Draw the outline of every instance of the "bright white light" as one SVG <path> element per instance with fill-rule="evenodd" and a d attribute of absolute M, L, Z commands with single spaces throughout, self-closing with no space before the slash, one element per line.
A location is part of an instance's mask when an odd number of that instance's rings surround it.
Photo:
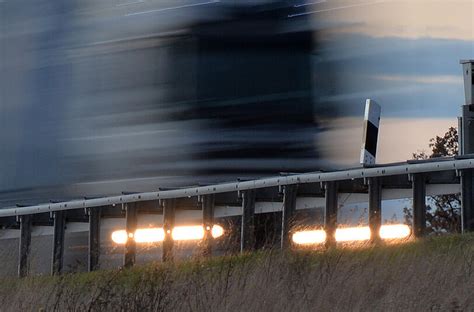
<path fill-rule="evenodd" d="M 173 228 L 172 232 L 172 236 L 173 240 L 199 240 L 203 239 L 205 234 L 204 227 L 200 225 L 194 226 L 178 226 Z M 211 230 L 211 234 L 213 238 L 218 238 L 224 234 L 224 229 L 219 225 L 213 225 Z"/>
<path fill-rule="evenodd" d="M 355 227 L 351 228 L 339 228 L 337 229 L 335 234 L 335 238 L 337 242 L 358 241 L 360 241 L 369 240 L 371 235 L 370 228 L 368 227 Z"/>
<path fill-rule="evenodd" d="M 302 231 L 296 232 L 292 235 L 292 239 L 295 244 L 303 245 L 312 244 L 320 244 L 325 242 L 326 240 L 326 232 L 323 230 L 309 230 L 307 231 Z"/>
<path fill-rule="evenodd" d="M 112 241 L 117 244 L 124 244 L 127 242 L 128 238 L 127 232 L 124 230 L 117 230 L 119 231 L 114 231 L 111 236 Z"/>
<path fill-rule="evenodd" d="M 203 239 L 204 235 L 204 230 L 203 226 L 199 225 L 200 226 L 178 226 L 173 228 L 172 233 L 172 239 L 177 241 L 182 240 L 198 240 Z"/>
<path fill-rule="evenodd" d="M 111 236 L 113 243 L 124 245 L 129 238 L 134 239 L 136 243 L 147 243 L 162 242 L 166 236 L 163 228 L 143 228 L 135 230 L 135 233 L 128 233 L 124 230 L 118 230 L 113 232 Z M 199 240 L 204 238 L 204 227 L 200 225 L 194 226 L 178 226 L 174 228 L 171 233 L 173 240 Z M 224 233 L 223 227 L 219 225 L 213 225 L 211 229 L 211 234 L 213 238 L 221 237 Z"/>
<path fill-rule="evenodd" d="M 364 241 L 370 239 L 371 235 L 370 227 L 366 226 L 367 227 L 338 228 L 335 234 L 335 238 L 337 242 Z M 313 244 L 323 244 L 326 240 L 326 232 L 323 230 L 309 230 L 307 231 L 303 231 L 295 232 L 292 237 L 293 242 L 298 245 Z M 407 238 L 411 233 L 410 227 L 403 224 L 396 224 L 392 225 L 385 225 L 381 226 L 379 234 L 382 239 L 400 239 Z"/>
<path fill-rule="evenodd" d="M 224 230 L 222 226 L 218 225 L 213 225 L 212 229 L 211 230 L 211 234 L 213 238 L 217 238 L 222 236 L 224 234 Z"/>
<path fill-rule="evenodd" d="M 164 240 L 165 234 L 163 229 L 161 228 L 145 228 L 143 229 L 137 229 L 135 233 L 135 241 L 138 243 L 149 243 L 160 242 Z"/>
<path fill-rule="evenodd" d="M 380 228 L 380 232 L 379 233 L 381 238 L 384 239 L 398 239 L 407 238 L 411 233 L 410 227 L 408 225 L 402 224 L 395 224 L 393 225 L 384 225 Z"/>

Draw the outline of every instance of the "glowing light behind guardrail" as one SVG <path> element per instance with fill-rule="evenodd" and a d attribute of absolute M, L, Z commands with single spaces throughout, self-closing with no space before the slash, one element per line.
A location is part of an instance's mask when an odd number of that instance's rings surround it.
<path fill-rule="evenodd" d="M 354 227 L 352 228 L 339 228 L 337 229 L 335 234 L 335 238 L 337 242 L 359 241 L 369 240 L 371 235 L 371 232 L 369 227 Z"/>
<path fill-rule="evenodd" d="M 335 236 L 337 242 L 348 242 L 369 240 L 371 235 L 370 227 L 337 228 Z M 305 231 L 301 231 L 295 232 L 292 236 L 293 242 L 298 245 L 321 244 L 326 241 L 326 232 L 323 230 L 309 230 Z M 410 227 L 408 225 L 400 224 L 396 224 L 392 225 L 382 225 L 379 234 L 382 239 L 390 240 L 391 239 L 403 239 L 409 237 L 411 233 Z"/>
<path fill-rule="evenodd" d="M 134 239 L 136 243 L 154 243 L 163 241 L 165 236 L 163 228 L 145 228 L 141 229 L 137 229 L 134 234 L 132 233 L 127 234 L 126 230 L 118 230 L 113 232 L 111 236 L 113 242 L 117 244 L 122 245 L 126 243 L 128 239 L 128 235 L 132 239 Z M 184 240 L 200 240 L 204 238 L 204 230 L 203 226 L 198 225 L 196 226 L 178 226 L 173 229 L 171 235 L 173 240 L 179 241 Z M 225 234 L 222 226 L 218 225 L 213 225 L 211 232 L 212 238 L 218 238 Z"/>
<path fill-rule="evenodd" d="M 400 239 L 409 237 L 411 233 L 411 230 L 409 226 L 404 224 L 396 224 L 394 225 L 383 225 L 380 230 L 380 237 L 383 239 Z"/>
<path fill-rule="evenodd" d="M 119 231 L 114 231 L 111 236 L 113 242 L 114 242 L 117 244 L 124 244 L 126 243 L 128 239 L 127 232 L 124 230 L 117 230 Z"/>
<path fill-rule="evenodd" d="M 292 235 L 292 239 L 295 244 L 303 245 L 314 244 L 320 244 L 325 242 L 326 240 L 326 232 L 323 230 L 309 230 L 307 231 L 302 231 L 296 232 Z"/>
<path fill-rule="evenodd" d="M 134 236 L 135 242 L 140 243 L 151 243 L 163 241 L 165 236 L 164 230 L 161 228 L 146 228 L 142 229 L 137 229 Z"/>
<path fill-rule="evenodd" d="M 204 228 L 201 226 L 178 226 L 172 229 L 172 239 L 177 241 L 184 240 L 199 240 L 203 238 L 204 236 Z"/>
<path fill-rule="evenodd" d="M 224 230 L 222 226 L 218 225 L 213 225 L 212 229 L 211 230 L 211 234 L 213 238 L 217 238 L 223 236 L 224 234 Z"/>

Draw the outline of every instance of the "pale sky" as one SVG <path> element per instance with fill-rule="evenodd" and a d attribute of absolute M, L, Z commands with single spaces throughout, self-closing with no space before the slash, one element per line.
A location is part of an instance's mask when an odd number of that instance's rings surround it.
<path fill-rule="evenodd" d="M 325 8 L 334 8 L 321 14 L 321 18 L 342 23 L 341 27 L 334 30 L 352 33 L 361 33 L 376 37 L 399 37 L 416 39 L 425 37 L 446 39 L 473 40 L 474 22 L 473 18 L 474 12 L 474 1 L 470 0 L 405 0 L 381 1 L 367 0 L 333 1 L 329 0 L 321 4 L 321 11 Z"/>
<path fill-rule="evenodd" d="M 412 153 L 417 152 L 425 151 L 429 154 L 429 140 L 437 135 L 442 137 L 449 127 L 457 127 L 457 120 L 452 118 L 440 119 L 415 119 L 393 118 L 382 118 L 379 129 L 379 134 L 377 163 L 381 164 L 407 160 L 412 158 Z M 319 136 L 320 142 L 324 142 L 322 148 L 323 155 L 339 164 L 344 165 L 348 164 L 356 166 L 359 161 L 363 129 L 363 118 L 348 117 L 335 120 L 331 125 L 329 130 Z"/>
<path fill-rule="evenodd" d="M 378 0 L 327 0 L 315 6 L 311 13 L 318 24 L 325 26 L 322 36 L 326 43 L 325 58 L 334 67 L 339 86 L 338 93 L 327 94 L 322 97 L 325 105 L 329 107 L 338 107 L 338 118 L 323 136 L 329 139 L 323 149 L 332 158 L 343 163 L 354 164 L 358 162 L 362 137 L 362 122 L 365 98 L 375 99 L 382 106 L 377 162 L 382 163 L 408 160 L 413 152 L 425 150 L 429 153 L 428 140 L 437 135 L 443 135 L 451 125 L 457 127 L 457 118 L 460 114 L 464 98 L 460 59 L 474 59 L 474 0 Z M 338 146 L 329 146 L 335 142 L 339 142 Z"/>

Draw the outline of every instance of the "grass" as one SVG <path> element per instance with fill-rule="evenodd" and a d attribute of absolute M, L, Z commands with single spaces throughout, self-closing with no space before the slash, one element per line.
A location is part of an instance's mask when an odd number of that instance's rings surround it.
<path fill-rule="evenodd" d="M 35 311 L 358 311 L 451 311 L 474 310 L 474 235 L 450 235 L 430 238 L 398 245 L 346 247 L 322 251 L 307 250 L 288 252 L 273 250 L 256 252 L 243 255 L 220 257 L 204 260 L 200 259 L 170 264 L 153 263 L 126 270 L 112 270 L 71 274 L 55 277 L 40 276 L 23 279 L 3 279 L 0 284 L 0 311 L 30 310 Z"/>

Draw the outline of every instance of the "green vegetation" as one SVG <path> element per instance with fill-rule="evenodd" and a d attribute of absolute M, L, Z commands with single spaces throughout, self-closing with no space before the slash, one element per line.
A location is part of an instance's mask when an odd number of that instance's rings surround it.
<path fill-rule="evenodd" d="M 373 311 L 398 310 L 437 311 L 474 309 L 474 235 L 449 235 L 398 244 L 379 246 L 350 246 L 324 251 L 307 250 L 290 252 L 264 251 L 235 256 L 218 257 L 207 260 L 199 259 L 171 264 L 154 263 L 127 270 L 115 270 L 70 274 L 57 277 L 40 276 L 23 279 L 3 279 L 0 285 L 0 310 L 5 311 L 29 310 L 34 311 L 105 311 L 312 311 L 354 310 Z"/>
<path fill-rule="evenodd" d="M 460 194 L 444 194 L 446 195 L 430 196 L 427 205 L 426 215 L 427 227 L 427 233 L 434 234 L 453 233 L 457 233 L 461 232 L 461 203 Z M 442 137 L 438 136 L 431 139 L 429 145 L 432 153 L 429 154 L 424 151 L 412 154 L 414 159 L 425 159 L 449 156 L 450 157 L 458 155 L 459 146 L 457 129 L 451 126 L 446 133 Z M 412 214 L 410 209 L 404 209 L 406 222 L 411 225 L 412 219 Z"/>

